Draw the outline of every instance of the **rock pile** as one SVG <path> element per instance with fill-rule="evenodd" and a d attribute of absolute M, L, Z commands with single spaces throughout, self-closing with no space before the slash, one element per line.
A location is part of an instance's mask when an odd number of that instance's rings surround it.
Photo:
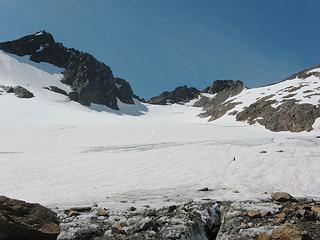
<path fill-rule="evenodd" d="M 140 240 L 147 239 L 183 239 L 187 240 L 200 239 L 208 239 L 212 240 L 216 238 L 221 222 L 219 205 L 212 202 L 202 203 L 191 202 L 181 205 L 174 205 L 159 209 L 153 209 L 149 208 L 139 209 L 132 207 L 127 211 L 119 212 L 114 212 L 98 207 L 93 207 L 89 213 L 82 212 L 77 215 L 69 216 L 70 209 L 66 212 L 60 212 L 60 214 L 62 232 L 58 240 L 72 240 L 88 239 L 103 240 L 126 239 Z"/>
<path fill-rule="evenodd" d="M 271 199 L 258 201 L 217 202 L 212 200 L 205 200 L 197 202 L 190 202 L 183 204 L 166 207 L 158 209 L 144 208 L 137 209 L 133 206 L 126 211 L 114 211 L 101 208 L 97 206 L 92 207 L 90 212 L 78 212 L 78 215 L 68 216 L 68 212 L 60 211 L 59 215 L 62 222 L 61 225 L 62 230 L 59 240 L 71 240 L 89 239 L 100 240 L 131 239 L 136 240 L 151 239 L 158 240 L 162 239 L 181 240 L 244 240 L 242 239 L 251 240 L 301 240 L 305 239 L 314 240 L 320 239 L 320 203 L 311 199 L 296 199 L 286 192 L 272 193 Z"/>

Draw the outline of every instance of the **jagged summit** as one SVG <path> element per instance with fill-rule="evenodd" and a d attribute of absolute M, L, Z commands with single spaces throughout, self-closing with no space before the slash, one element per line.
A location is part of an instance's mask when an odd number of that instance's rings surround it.
<path fill-rule="evenodd" d="M 242 81 L 238 80 L 215 80 L 212 85 L 206 88 L 205 88 L 203 92 L 206 93 L 214 94 L 220 92 L 224 90 L 229 89 L 229 90 L 239 88 L 243 89 L 244 87 L 244 85 Z"/>
<path fill-rule="evenodd" d="M 114 77 L 110 67 L 94 58 L 91 54 L 79 51 L 72 48 L 66 48 L 62 43 L 56 42 L 51 34 L 45 31 L 41 31 L 34 34 L 28 35 L 16 40 L 0 43 L 0 49 L 6 52 L 20 56 L 30 56 L 30 60 L 38 63 L 45 62 L 64 69 L 62 82 L 70 86 L 71 86 L 72 91 L 68 93 L 70 99 L 78 102 L 84 105 L 89 105 L 92 103 L 105 105 L 114 109 L 118 109 L 117 98 L 123 102 L 129 104 L 133 104 L 133 93 L 130 84 L 123 79 L 121 81 L 117 81 Z"/>
<path fill-rule="evenodd" d="M 0 43 L 0 48 L 5 51 L 9 53 L 15 54 L 19 56 L 31 55 L 31 56 L 41 49 L 41 48 L 45 48 L 53 45 L 56 44 L 55 40 L 51 34 L 45 31 L 39 31 L 37 33 L 25 36 L 13 41 L 9 41 Z"/>

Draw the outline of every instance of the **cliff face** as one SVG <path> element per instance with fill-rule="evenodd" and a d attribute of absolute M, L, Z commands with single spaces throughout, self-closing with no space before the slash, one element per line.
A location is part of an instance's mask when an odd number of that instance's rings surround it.
<path fill-rule="evenodd" d="M 44 31 L 35 34 L 29 35 L 16 40 L 0 43 L 0 49 L 9 53 L 21 56 L 30 55 L 30 60 L 37 62 L 46 62 L 61 68 L 64 68 L 62 82 L 70 86 L 73 91 L 69 93 L 69 98 L 84 105 L 90 105 L 91 103 L 102 104 L 114 109 L 118 109 L 117 102 L 117 97 L 123 102 L 129 104 L 133 104 L 133 93 L 130 84 L 123 79 L 117 80 L 113 75 L 110 67 L 99 61 L 89 54 L 72 48 L 65 48 L 62 43 L 56 42 L 51 34 Z"/>

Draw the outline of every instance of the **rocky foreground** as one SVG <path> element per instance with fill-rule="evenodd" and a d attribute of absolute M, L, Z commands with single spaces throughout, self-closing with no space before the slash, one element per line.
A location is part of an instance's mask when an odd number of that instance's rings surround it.
<path fill-rule="evenodd" d="M 102 208 L 97 205 L 82 207 L 76 207 L 63 210 L 55 209 L 56 213 L 37 204 L 32 204 L 0 196 L 0 240 L 21 240 L 25 239 L 42 240 L 50 239 L 69 240 L 106 240 L 127 239 L 140 240 L 144 239 L 199 240 L 282 240 L 320 240 L 320 202 L 312 199 L 296 199 L 287 193 L 279 192 L 271 194 L 271 199 L 258 201 L 240 201 L 236 202 L 226 201 L 222 202 L 205 199 L 198 201 L 190 201 L 183 204 L 166 207 L 158 209 L 153 209 L 148 206 L 138 209 L 133 206 L 123 211 L 118 211 Z M 61 222 L 58 227 L 58 218 Z"/>

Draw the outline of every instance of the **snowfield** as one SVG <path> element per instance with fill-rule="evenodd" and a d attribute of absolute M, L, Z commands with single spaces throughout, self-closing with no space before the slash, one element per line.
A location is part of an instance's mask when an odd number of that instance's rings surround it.
<path fill-rule="evenodd" d="M 133 106 L 120 104 L 121 111 L 115 111 L 103 106 L 94 105 L 89 108 L 68 100 L 66 96 L 48 91 L 42 87 L 56 86 L 70 92 L 69 87 L 61 83 L 61 74 L 47 72 L 0 52 L 0 85 L 21 85 L 34 93 L 35 97 L 30 99 L 21 99 L 11 94 L 0 92 L 0 194 L 32 202 L 37 202 L 49 206 L 63 206 L 79 204 L 89 204 L 94 202 L 109 203 L 121 200 L 132 201 L 166 202 L 170 199 L 210 198 L 217 199 L 246 199 L 265 198 L 269 196 L 265 192 L 286 191 L 295 196 L 307 196 L 320 198 L 320 139 L 315 137 L 320 135 L 320 122 L 318 118 L 313 132 L 293 133 L 286 132 L 278 133 L 272 132 L 259 125 L 250 126 L 245 123 L 236 122 L 233 116 L 226 116 L 213 122 L 196 117 L 202 110 L 191 106 L 193 102 L 183 105 L 155 106 L 138 102 Z M 291 82 L 275 87 L 278 91 L 296 82 Z M 204 186 L 213 190 L 208 192 L 197 192 Z M 258 96 L 263 89 L 246 90 L 258 93 L 253 96 Z M 244 92 L 239 97 L 245 102 Z"/>

